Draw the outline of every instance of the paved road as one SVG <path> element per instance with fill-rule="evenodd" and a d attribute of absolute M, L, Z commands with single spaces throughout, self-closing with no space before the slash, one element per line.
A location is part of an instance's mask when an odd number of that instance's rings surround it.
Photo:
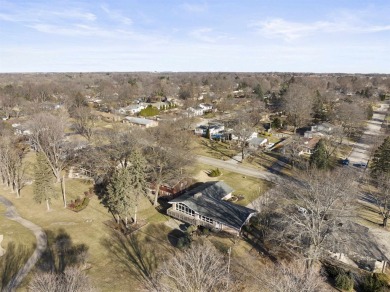
<path fill-rule="evenodd" d="M 386 114 L 389 108 L 389 104 L 381 103 L 380 108 L 375 111 L 371 120 L 367 122 L 366 130 L 364 132 L 362 136 L 357 143 L 354 144 L 354 148 L 349 156 L 350 164 L 352 165 L 361 162 L 367 163 L 369 158 L 369 152 L 372 142 L 372 136 L 378 136 L 381 132 L 381 128 L 386 116 Z"/>
<path fill-rule="evenodd" d="M 19 223 L 33 232 L 36 238 L 37 242 L 36 248 L 34 252 L 23 267 L 19 271 L 15 276 L 10 282 L 4 291 L 15 291 L 16 289 L 31 270 L 39 259 L 47 246 L 47 238 L 45 233 L 42 228 L 27 220 L 21 217 L 20 216 L 13 205 L 12 202 L 0 195 L 0 203 L 6 206 L 6 211 L 5 215 L 8 219 L 13 220 Z"/>
<path fill-rule="evenodd" d="M 242 174 L 242 175 L 247 176 L 258 178 L 273 182 L 277 182 L 280 181 L 281 177 L 272 173 L 263 170 L 246 167 L 238 164 L 233 164 L 227 161 L 223 161 L 218 159 L 213 158 L 199 155 L 197 155 L 197 160 L 201 163 L 210 165 L 215 167 Z"/>

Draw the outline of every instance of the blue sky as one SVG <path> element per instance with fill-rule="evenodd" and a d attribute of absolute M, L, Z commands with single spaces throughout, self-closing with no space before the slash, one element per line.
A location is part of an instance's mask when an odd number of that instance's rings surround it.
<path fill-rule="evenodd" d="M 0 72 L 152 71 L 185 71 L 320 72 L 373 73 L 390 73 L 390 1 L 386 0 L 240 0 L 178 1 L 170 0 L 62 1 L 40 1 L 0 0 Z"/>

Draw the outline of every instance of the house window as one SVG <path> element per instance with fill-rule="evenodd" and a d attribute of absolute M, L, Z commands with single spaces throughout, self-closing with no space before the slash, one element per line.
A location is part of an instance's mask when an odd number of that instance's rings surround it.
<path fill-rule="evenodd" d="M 181 203 L 178 203 L 176 206 L 176 210 L 191 216 L 195 216 L 195 212 L 191 209 L 189 208 L 185 205 Z"/>
<path fill-rule="evenodd" d="M 212 225 L 213 221 L 212 219 L 201 215 L 200 218 L 201 220 L 207 222 L 207 223 L 211 223 Z"/>

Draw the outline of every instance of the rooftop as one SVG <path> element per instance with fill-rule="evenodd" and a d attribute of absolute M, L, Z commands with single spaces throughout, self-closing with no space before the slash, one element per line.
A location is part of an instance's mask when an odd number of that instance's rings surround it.
<path fill-rule="evenodd" d="M 204 183 L 187 192 L 181 196 L 169 202 L 172 203 L 182 203 L 201 215 L 211 218 L 226 225 L 239 230 L 251 214 L 256 212 L 255 210 L 223 200 L 224 197 L 233 192 L 233 189 L 225 183 L 221 181 L 213 181 Z"/>
<path fill-rule="evenodd" d="M 143 118 L 131 117 L 126 117 L 123 119 L 127 120 L 127 121 L 135 124 L 146 125 L 152 124 L 156 122 L 156 121 Z"/>

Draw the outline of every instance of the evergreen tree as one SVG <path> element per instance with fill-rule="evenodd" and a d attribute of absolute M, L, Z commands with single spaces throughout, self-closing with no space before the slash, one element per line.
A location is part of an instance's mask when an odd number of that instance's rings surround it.
<path fill-rule="evenodd" d="M 310 158 L 310 165 L 315 167 L 319 169 L 324 169 L 328 168 L 329 158 L 327 154 L 325 143 L 323 139 L 321 139 L 316 145 L 314 149 L 313 153 Z"/>
<path fill-rule="evenodd" d="M 146 174 L 145 175 L 146 161 L 138 150 L 132 152 L 129 159 L 130 166 L 116 170 L 111 179 L 107 189 L 107 197 L 105 201 L 106 205 L 119 222 L 119 218 L 123 218 L 127 228 L 128 222 L 128 217 L 133 209 L 134 213 L 134 224 L 137 220 L 137 209 L 139 201 L 141 195 L 146 195 L 147 191 Z"/>
<path fill-rule="evenodd" d="M 134 209 L 134 223 L 138 222 L 137 221 L 137 209 L 139 200 L 142 195 L 145 196 L 147 195 L 146 167 L 146 160 L 142 155 L 140 151 L 136 150 L 131 153 L 130 159 L 131 165 L 129 168 L 130 186 L 131 184 L 130 193 L 130 199 Z"/>
<path fill-rule="evenodd" d="M 54 191 L 53 178 L 54 180 L 52 169 L 48 163 L 46 157 L 41 153 L 37 153 L 37 162 L 34 167 L 34 178 L 33 193 L 34 199 L 37 203 L 41 203 L 42 201 L 46 201 L 47 209 L 49 212 L 50 208 L 50 200 L 53 198 L 57 198 L 58 194 Z"/>
<path fill-rule="evenodd" d="M 386 174 L 390 176 L 390 136 L 388 136 L 384 141 L 378 148 L 374 153 L 371 166 L 371 173 L 373 177 L 377 177 L 377 176 L 382 174 Z"/>
<path fill-rule="evenodd" d="M 130 176 L 129 172 L 127 168 L 122 168 L 115 171 L 111 178 L 110 182 L 107 188 L 107 198 L 105 202 L 106 205 L 116 218 L 117 222 L 119 222 L 119 217 L 123 217 L 127 228 L 128 215 L 129 217 L 131 207 L 130 190 L 131 187 L 130 182 Z"/>
<path fill-rule="evenodd" d="M 264 96 L 263 91 L 260 84 L 257 84 L 255 88 L 254 87 L 254 92 L 257 96 L 259 98 L 263 98 Z"/>

